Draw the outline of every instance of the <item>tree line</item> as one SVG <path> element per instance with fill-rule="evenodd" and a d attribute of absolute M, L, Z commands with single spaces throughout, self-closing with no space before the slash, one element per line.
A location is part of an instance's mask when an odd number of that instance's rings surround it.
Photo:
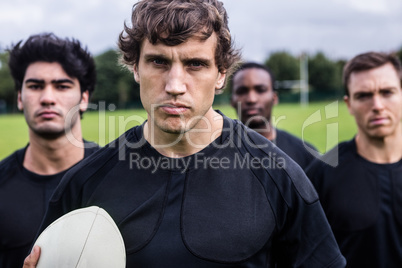
<path fill-rule="evenodd" d="M 90 102 L 96 103 L 103 101 L 107 105 L 112 104 L 116 105 L 117 109 L 124 109 L 137 108 L 141 107 L 139 90 L 139 86 L 134 80 L 132 72 L 118 63 L 119 54 L 116 50 L 110 49 L 94 57 L 96 63 L 97 75 L 97 81 L 96 88 Z M 342 59 L 336 60 L 331 59 L 322 52 L 318 52 L 312 55 L 307 55 L 307 64 L 309 92 L 310 101 L 339 98 L 343 96 L 342 73 L 346 60 Z M 276 84 L 276 88 L 282 102 L 290 102 L 299 100 L 299 91 L 298 82 L 301 78 L 300 65 L 301 67 L 301 58 L 286 51 L 278 51 L 270 54 L 263 63 L 272 70 L 275 76 Z M 17 112 L 16 103 L 17 94 L 14 88 L 14 83 L 10 75 L 8 67 L 8 52 L 4 51 L 0 51 L 0 113 L 11 112 Z M 228 103 L 230 93 L 228 84 L 222 95 L 217 96 L 216 102 L 220 104 Z M 402 47 L 395 52 L 402 61 Z"/>

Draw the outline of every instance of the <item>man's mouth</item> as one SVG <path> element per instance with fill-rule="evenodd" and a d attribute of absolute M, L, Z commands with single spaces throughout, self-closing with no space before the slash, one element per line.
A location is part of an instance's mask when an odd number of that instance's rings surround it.
<path fill-rule="evenodd" d="M 172 115 L 179 115 L 183 114 L 189 110 L 189 107 L 183 104 L 177 103 L 173 104 L 164 104 L 159 107 L 167 114 Z"/>
<path fill-rule="evenodd" d="M 377 126 L 384 125 L 389 122 L 389 119 L 386 117 L 374 117 L 376 118 L 371 118 L 369 121 L 370 125 L 375 126 Z"/>
<path fill-rule="evenodd" d="M 247 116 L 255 116 L 260 114 L 260 110 L 256 108 L 252 108 L 254 109 L 247 109 L 243 110 L 243 114 Z"/>
<path fill-rule="evenodd" d="M 45 109 L 47 110 L 43 110 L 39 112 L 37 116 L 45 119 L 51 119 L 56 117 L 59 116 L 59 113 L 58 113 L 53 110 Z"/>

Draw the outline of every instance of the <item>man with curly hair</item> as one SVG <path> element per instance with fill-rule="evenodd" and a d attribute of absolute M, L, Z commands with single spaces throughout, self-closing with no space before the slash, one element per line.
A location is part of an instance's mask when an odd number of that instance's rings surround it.
<path fill-rule="evenodd" d="M 300 167 L 295 164 L 281 165 L 290 158 L 281 151 L 268 145 L 267 140 L 237 121 L 230 119 L 212 108 L 215 92 L 223 88 L 227 77 L 240 58 L 238 51 L 233 48 L 226 12 L 221 2 L 216 0 L 142 0 L 133 7 L 132 26 L 126 26 L 119 43 L 123 55 L 122 60 L 134 74 L 135 79 L 140 85 L 141 101 L 148 115 L 145 123 L 129 130 L 114 142 L 106 146 L 65 176 L 56 194 L 52 197 L 42 230 L 55 219 L 74 209 L 94 205 L 103 207 L 113 218 L 121 231 L 126 248 L 126 267 L 344 267 L 344 262 L 321 207 L 314 189 Z M 37 247 L 26 260 L 26 267 L 33 267 L 40 252 Z"/>

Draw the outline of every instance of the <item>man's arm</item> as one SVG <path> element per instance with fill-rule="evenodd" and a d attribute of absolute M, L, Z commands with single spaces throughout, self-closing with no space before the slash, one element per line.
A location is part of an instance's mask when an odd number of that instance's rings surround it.
<path fill-rule="evenodd" d="M 39 246 L 35 246 L 31 252 L 30 255 L 27 256 L 24 261 L 23 268 L 35 268 L 39 260 L 40 254 L 40 248 Z"/>

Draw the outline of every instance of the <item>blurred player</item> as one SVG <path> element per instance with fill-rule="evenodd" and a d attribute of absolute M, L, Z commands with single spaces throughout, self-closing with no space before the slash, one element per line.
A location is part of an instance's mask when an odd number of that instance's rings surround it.
<path fill-rule="evenodd" d="M 307 169 L 307 173 L 318 191 L 323 206 L 342 252 L 347 259 L 348 267 L 385 267 L 402 267 L 402 130 L 402 96 L 401 81 L 402 71 L 401 64 L 397 57 L 383 53 L 369 52 L 355 57 L 346 64 L 343 75 L 346 92 L 344 99 L 350 113 L 355 119 L 358 131 L 354 139 L 339 144 L 338 150 L 331 151 L 324 156 L 324 162 L 317 160 Z M 339 164 L 335 168 L 323 163 L 334 157 L 339 157 Z"/>
<path fill-rule="evenodd" d="M 238 113 L 238 118 L 247 126 L 256 131 L 271 141 L 287 154 L 304 169 L 310 164 L 314 157 L 311 153 L 306 150 L 306 146 L 315 150 L 311 144 L 307 143 L 283 130 L 278 129 L 273 126 L 271 119 L 273 107 L 278 103 L 278 97 L 274 87 L 274 77 L 270 69 L 263 65 L 257 63 L 249 62 L 241 65 L 233 74 L 231 80 L 231 103 Z"/>
<path fill-rule="evenodd" d="M 83 142 L 81 131 L 81 115 L 87 108 L 89 98 L 94 89 L 96 77 L 94 61 L 89 52 L 82 48 L 77 40 L 62 39 L 52 34 L 31 35 L 23 44 L 22 40 L 10 50 L 9 66 L 13 77 L 18 95 L 18 108 L 23 112 L 29 128 L 29 142 L 27 146 L 13 153 L 0 163 L 0 230 L 0 267 L 5 268 L 21 267 L 25 258 L 29 251 L 46 210 L 47 202 L 66 171 L 97 149 L 97 144 Z M 73 142 L 69 139 L 68 135 L 74 138 Z"/>

